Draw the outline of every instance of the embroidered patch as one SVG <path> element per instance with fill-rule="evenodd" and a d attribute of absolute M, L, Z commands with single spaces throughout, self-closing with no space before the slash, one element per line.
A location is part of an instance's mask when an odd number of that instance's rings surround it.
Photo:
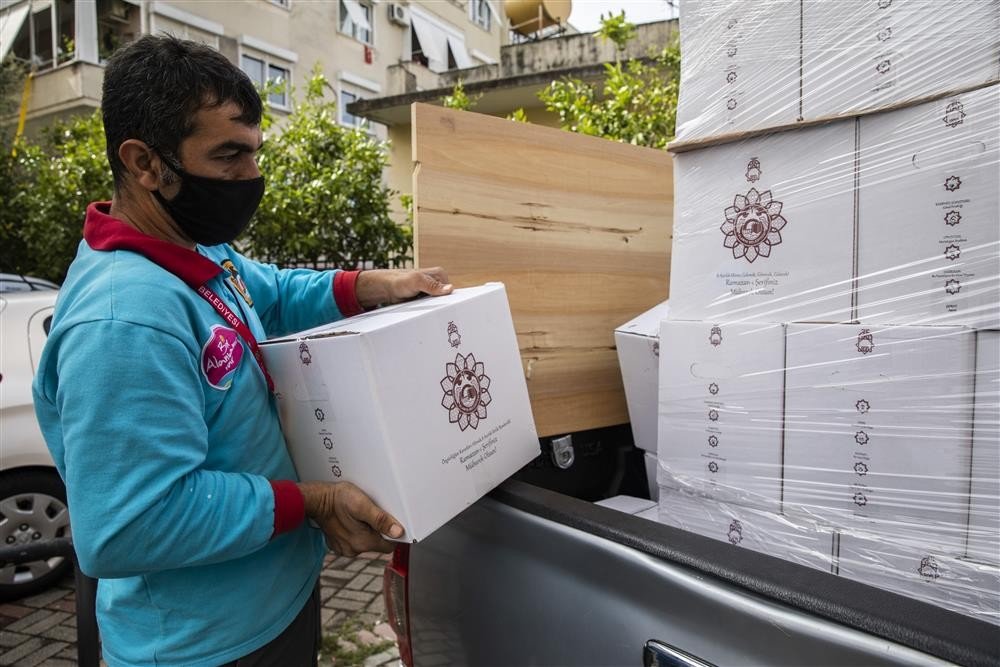
<path fill-rule="evenodd" d="M 221 261 L 221 265 L 229 274 L 228 280 L 231 285 L 251 308 L 253 305 L 253 300 L 249 293 L 246 285 L 232 261 L 228 259 Z"/>
<path fill-rule="evenodd" d="M 219 325 L 214 325 L 211 330 L 211 335 L 202 348 L 201 361 L 201 369 L 206 379 L 211 386 L 217 389 L 226 390 L 230 388 L 235 372 L 238 368 L 244 352 L 244 348 L 235 330 Z"/>

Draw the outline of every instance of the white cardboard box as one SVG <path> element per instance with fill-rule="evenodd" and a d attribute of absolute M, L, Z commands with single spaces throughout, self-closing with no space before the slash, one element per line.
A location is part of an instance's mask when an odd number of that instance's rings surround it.
<path fill-rule="evenodd" d="M 807 119 L 856 114 L 908 102 L 997 80 L 1000 70 L 1000 4 L 993 0 L 953 3 L 913 0 L 837 0 L 808 0 L 802 4 L 802 115 Z"/>
<path fill-rule="evenodd" d="M 1000 328 L 1000 84 L 891 113 L 868 116 L 860 119 L 858 304 L 860 321 L 903 324 L 964 324 L 980 328 Z"/>
<path fill-rule="evenodd" d="M 757 509 L 726 503 L 721 503 L 663 487 L 660 494 L 659 511 L 659 522 L 786 560 L 826 571 L 832 571 L 834 548 L 833 532 L 808 522 Z"/>
<path fill-rule="evenodd" d="M 851 321 L 855 242 L 854 176 L 855 122 L 843 121 L 831 125 L 778 134 L 679 154 L 674 163 L 676 208 L 671 273 L 671 318 L 689 320 L 715 319 L 781 322 L 792 321 Z"/>
<path fill-rule="evenodd" d="M 747 130 L 767 128 L 794 123 L 798 118 L 800 57 L 799 50 L 800 6 L 796 0 L 763 0 L 749 8 L 745 0 L 683 0 L 680 13 L 682 58 L 680 95 L 677 112 L 677 140 L 688 140 Z"/>
<path fill-rule="evenodd" d="M 784 325 L 771 325 L 667 321 L 661 326 L 658 449 L 660 485 L 706 494 L 716 499 L 776 509 L 780 499 L 781 463 L 781 420 L 784 356 Z"/>
<path fill-rule="evenodd" d="M 263 344 L 262 349 L 274 381 L 282 427 L 299 476 L 302 480 L 351 481 L 403 524 L 408 542 L 421 540 L 488 492 L 540 453 L 513 326 L 503 284 L 495 283 L 457 291 L 451 295 L 388 307 Z"/>
<path fill-rule="evenodd" d="M 881 536 L 844 533 L 840 537 L 837 571 L 841 576 L 921 600 L 996 624 L 1000 624 L 1000 568 L 960 559 L 944 553 L 934 545 L 915 542 L 900 542 Z"/>
<path fill-rule="evenodd" d="M 824 325 L 788 324 L 786 346 L 783 497 L 785 513 L 802 513 L 824 522 L 850 527 L 876 519 L 896 524 L 902 531 L 913 525 L 927 531 L 956 536 L 967 521 L 970 459 L 971 455 L 974 331 L 963 327 L 876 327 L 868 325 Z"/>
<path fill-rule="evenodd" d="M 669 310 L 668 300 L 660 304 L 618 327 L 614 333 L 634 442 L 638 448 L 655 453 L 657 448 L 657 406 L 659 359 L 659 331 L 661 322 L 667 318 Z"/>
<path fill-rule="evenodd" d="M 973 435 L 971 493 L 968 550 L 969 558 L 996 565 L 1000 564 L 1000 331 L 979 331 L 977 335 L 977 352 L 975 386 L 976 390 Z"/>

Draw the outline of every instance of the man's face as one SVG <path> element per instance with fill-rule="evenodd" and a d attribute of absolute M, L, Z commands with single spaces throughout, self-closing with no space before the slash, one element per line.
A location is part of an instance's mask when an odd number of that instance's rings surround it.
<path fill-rule="evenodd" d="M 228 180 L 245 180 L 259 177 L 260 173 L 256 161 L 256 155 L 262 143 L 262 133 L 259 125 L 248 125 L 237 119 L 242 113 L 236 104 L 230 102 L 219 106 L 203 108 L 194 115 L 194 132 L 181 142 L 176 156 L 186 172 L 203 177 Z M 162 192 L 168 198 L 172 198 L 179 189 L 179 182 L 168 175 L 163 182 Z"/>

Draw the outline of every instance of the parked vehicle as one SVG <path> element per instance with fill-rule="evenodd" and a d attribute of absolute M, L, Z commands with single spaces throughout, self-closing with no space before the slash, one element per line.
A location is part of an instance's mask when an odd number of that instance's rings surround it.
<path fill-rule="evenodd" d="M 58 290 L 59 286 L 55 283 L 44 279 L 20 274 L 0 273 L 0 293 L 28 291 L 51 290 Z"/>
<path fill-rule="evenodd" d="M 385 574 L 386 605 L 400 641 L 400 651 L 405 665 L 672 665 L 938 665 L 943 664 L 996 665 L 1000 660 L 1000 627 L 815 569 L 594 504 L 588 500 L 620 494 L 640 495 L 632 481 L 644 475 L 627 432 L 614 430 L 575 435 L 577 452 L 604 449 L 611 454 L 580 470 L 528 468 L 419 544 L 398 546 Z"/>
<path fill-rule="evenodd" d="M 70 530 L 65 488 L 55 468 L 37 423 L 32 402 L 31 383 L 48 333 L 58 290 L 33 281 L 34 288 L 0 293 L 0 432 L 2 439 L 0 450 L 0 545 L 17 546 L 70 535 Z M 17 564 L 0 562 L 0 600 L 16 599 L 36 592 L 59 580 L 71 566 L 65 558 L 56 557 L 46 560 Z"/>

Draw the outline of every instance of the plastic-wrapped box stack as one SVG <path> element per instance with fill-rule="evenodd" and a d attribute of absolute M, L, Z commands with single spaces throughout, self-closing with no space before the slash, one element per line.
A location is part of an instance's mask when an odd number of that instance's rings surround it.
<path fill-rule="evenodd" d="M 945 3 L 929 0 L 764 0 L 751 4 L 729 0 L 681 2 L 682 68 L 675 164 L 675 219 L 669 315 L 660 328 L 658 436 L 659 518 L 666 523 L 901 593 L 1000 624 L 1000 84 L 1000 0 Z"/>

